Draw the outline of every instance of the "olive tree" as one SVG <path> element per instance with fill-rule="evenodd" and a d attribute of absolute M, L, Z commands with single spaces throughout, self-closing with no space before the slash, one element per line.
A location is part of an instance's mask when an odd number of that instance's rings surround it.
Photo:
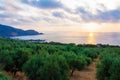
<path fill-rule="evenodd" d="M 70 69 L 72 70 L 70 75 L 72 76 L 75 70 L 79 70 L 79 71 L 83 69 L 87 64 L 86 60 L 83 56 L 79 56 L 73 53 L 67 53 L 63 55 L 65 56 L 63 57 L 65 57 Z"/>
<path fill-rule="evenodd" d="M 57 55 L 50 55 L 44 56 L 40 55 L 36 55 L 34 56 L 27 61 L 25 65 L 24 63 L 23 70 L 27 76 L 28 76 L 29 80 L 69 80 L 68 72 L 69 74 L 68 66 L 65 59 L 64 58 L 64 57 Z"/>

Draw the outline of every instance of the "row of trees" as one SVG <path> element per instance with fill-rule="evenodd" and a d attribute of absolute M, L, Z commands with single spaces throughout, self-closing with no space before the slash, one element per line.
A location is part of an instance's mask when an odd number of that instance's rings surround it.
<path fill-rule="evenodd" d="M 35 43 L 23 41 L 15 40 L 4 39 L 0 39 L 0 65 L 1 69 L 6 70 L 4 71 L 10 72 L 14 75 L 15 75 L 17 71 L 21 71 L 25 73 L 28 76 L 29 80 L 69 80 L 70 75 L 72 76 L 75 70 L 81 70 L 90 64 L 93 60 L 95 58 L 99 55 L 101 49 L 97 47 L 92 45 L 92 47 L 87 45 L 80 45 L 70 44 L 52 43 Z"/>
<path fill-rule="evenodd" d="M 100 57 L 100 60 L 97 66 L 97 79 L 100 80 L 120 80 L 120 48 L 106 48 L 102 53 Z"/>

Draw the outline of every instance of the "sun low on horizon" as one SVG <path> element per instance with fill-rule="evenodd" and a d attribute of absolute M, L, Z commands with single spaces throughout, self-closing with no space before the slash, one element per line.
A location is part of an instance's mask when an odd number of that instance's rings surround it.
<path fill-rule="evenodd" d="M 94 23 L 90 22 L 92 23 L 87 23 L 83 26 L 85 30 L 89 32 L 93 32 L 97 31 L 100 27 L 101 26 L 97 23 Z"/>
<path fill-rule="evenodd" d="M 110 0 L 0 0 L 0 24 L 10 25 L 11 26 L 22 29 L 26 30 L 29 29 L 33 29 L 41 32 L 50 31 L 65 31 L 84 32 L 120 32 L 120 4 L 120 0 L 114 0 L 116 1 Z"/>

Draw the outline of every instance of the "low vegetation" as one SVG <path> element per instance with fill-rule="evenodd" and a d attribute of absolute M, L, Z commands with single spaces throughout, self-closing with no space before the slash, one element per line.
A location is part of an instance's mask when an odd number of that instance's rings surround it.
<path fill-rule="evenodd" d="M 52 42 L 48 43 L 36 43 L 25 41 L 16 40 L 6 39 L 2 39 L 1 37 L 0 42 L 0 71 L 4 71 L 12 73 L 13 76 L 17 75 L 16 74 L 16 72 L 20 71 L 25 74 L 28 78 L 30 80 L 69 80 L 71 75 L 72 77 L 77 69 L 78 71 L 82 70 L 86 67 L 92 63 L 92 61 L 100 55 L 100 62 L 98 63 L 97 70 L 97 76 L 98 80 L 118 80 L 120 79 L 117 75 L 120 71 L 119 69 L 120 57 L 117 56 L 120 54 L 120 48 L 118 47 L 111 46 L 105 45 L 98 46 L 94 45 L 82 45 L 68 44 L 56 43 Z M 115 67 L 118 70 L 116 71 L 115 72 Z M 113 54 L 110 53 L 112 52 Z"/>
<path fill-rule="evenodd" d="M 97 66 L 97 79 L 100 80 L 120 80 L 120 48 L 106 48 L 102 53 L 100 56 L 100 60 Z"/>
<path fill-rule="evenodd" d="M 3 72 L 0 72 L 0 80 L 12 80 L 10 77 L 6 76 L 7 75 Z"/>

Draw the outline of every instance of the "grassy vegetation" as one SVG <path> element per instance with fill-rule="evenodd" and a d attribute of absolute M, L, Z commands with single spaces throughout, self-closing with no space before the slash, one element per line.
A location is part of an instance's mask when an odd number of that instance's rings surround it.
<path fill-rule="evenodd" d="M 109 55 L 114 56 L 115 61 L 112 62 L 112 64 L 118 64 L 120 60 L 117 59 L 120 59 L 115 57 L 118 56 L 120 51 L 120 48 L 118 47 L 111 46 L 105 45 L 104 46 L 102 45 L 98 47 L 99 46 L 93 45 L 79 45 L 71 44 L 53 43 L 55 42 L 47 43 L 35 43 L 24 41 L 15 40 L 5 39 L 0 39 L 0 69 L 7 72 L 11 72 L 14 76 L 18 70 L 19 71 L 20 71 L 26 74 L 26 75 L 29 79 L 30 80 L 69 80 L 70 76 L 72 76 L 73 75 L 75 70 L 79 70 L 79 71 L 83 69 L 90 64 L 91 64 L 92 61 L 100 55 L 100 63 L 98 64 L 97 73 L 97 78 L 100 80 L 107 80 L 109 79 L 105 79 L 101 78 L 101 77 L 102 71 L 104 61 L 104 57 Z M 119 74 L 117 73 L 113 73 L 114 72 L 114 67 L 119 69 L 118 65 L 112 65 L 109 72 L 112 72 L 111 80 L 114 80 L 112 77 L 118 77 L 114 75 L 113 74 Z M 109 63 L 104 63 L 108 65 L 105 66 L 110 66 Z M 105 59 L 109 60 L 109 56 Z M 111 53 L 112 50 L 113 52 L 113 54 L 109 54 Z M 119 80 L 116 78 L 115 80 L 117 80 Z M 108 72 L 104 73 L 107 74 L 107 73 Z M 104 77 L 103 75 L 102 77 Z"/>

